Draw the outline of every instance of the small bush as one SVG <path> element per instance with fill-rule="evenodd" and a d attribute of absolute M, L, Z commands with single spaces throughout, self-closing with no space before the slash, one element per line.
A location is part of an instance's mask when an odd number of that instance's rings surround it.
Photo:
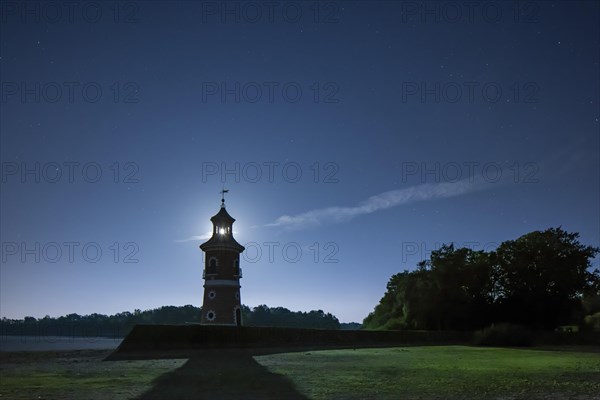
<path fill-rule="evenodd" d="M 533 332 L 526 327 L 505 323 L 500 324 L 494 324 L 481 330 L 476 332 L 474 338 L 475 344 L 485 346 L 530 346 L 533 342 Z"/>
<path fill-rule="evenodd" d="M 590 315 L 586 316 L 585 318 L 585 322 L 589 329 L 596 332 L 600 332 L 600 312 Z"/>

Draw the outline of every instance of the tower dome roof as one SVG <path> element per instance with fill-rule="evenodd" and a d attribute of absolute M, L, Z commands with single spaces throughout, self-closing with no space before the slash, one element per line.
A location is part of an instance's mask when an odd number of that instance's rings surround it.
<path fill-rule="evenodd" d="M 211 222 L 215 223 L 219 223 L 220 222 L 225 223 L 228 225 L 232 225 L 235 220 L 226 210 L 225 206 L 223 205 L 218 213 L 211 217 Z"/>
<path fill-rule="evenodd" d="M 235 220 L 226 210 L 224 205 L 222 205 L 218 213 L 211 218 L 211 222 L 213 223 L 213 233 L 211 238 L 199 246 L 203 251 L 212 250 L 232 250 L 241 253 L 246 249 L 234 239 L 232 225 Z"/>

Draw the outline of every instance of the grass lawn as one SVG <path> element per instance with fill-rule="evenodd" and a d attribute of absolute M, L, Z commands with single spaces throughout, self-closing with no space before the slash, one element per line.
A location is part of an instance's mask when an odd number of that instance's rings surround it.
<path fill-rule="evenodd" d="M 257 357 L 258 361 L 272 371 L 286 376 L 292 379 L 299 391 L 314 399 L 400 399 L 404 398 L 411 399 L 548 399 L 591 398 L 600 399 L 600 353 L 553 351 L 455 346 L 424 346 L 400 348 L 344 350 L 281 354 Z"/>
<path fill-rule="evenodd" d="M 162 375 L 182 366 L 186 360 L 151 360 L 135 362 L 125 361 L 111 363 L 101 361 L 111 352 L 103 350 L 89 350 L 91 351 L 28 352 L 0 353 L 0 400 L 15 399 L 130 399 L 139 395 L 152 386 L 152 381 Z"/>
<path fill-rule="evenodd" d="M 382 349 L 332 350 L 253 356 L 232 352 L 217 357 L 210 355 L 188 359 L 101 362 L 108 352 L 98 351 L 30 353 L 0 353 L 0 399 L 169 399 L 173 398 L 194 399 L 466 399 L 600 399 L 600 353 L 574 350 L 562 351 L 486 348 L 459 346 L 423 346 Z"/>

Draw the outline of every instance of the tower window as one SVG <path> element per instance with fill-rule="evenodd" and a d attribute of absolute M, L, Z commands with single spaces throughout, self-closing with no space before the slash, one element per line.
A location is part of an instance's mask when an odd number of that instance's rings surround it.
<path fill-rule="evenodd" d="M 216 257 L 211 257 L 208 262 L 207 273 L 210 274 L 215 274 L 217 271 L 218 261 Z"/>
<path fill-rule="evenodd" d="M 216 313 L 212 310 L 207 312 L 206 317 L 208 321 L 214 321 L 216 317 Z"/>
<path fill-rule="evenodd" d="M 216 292 L 213 290 L 211 290 L 208 294 L 209 299 L 214 299 L 216 296 Z"/>

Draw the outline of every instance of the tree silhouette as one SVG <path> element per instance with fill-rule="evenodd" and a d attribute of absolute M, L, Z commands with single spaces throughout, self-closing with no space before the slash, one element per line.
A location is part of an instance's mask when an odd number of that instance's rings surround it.
<path fill-rule="evenodd" d="M 600 296 L 600 272 L 590 271 L 591 261 L 599 252 L 598 248 L 581 244 L 577 233 L 568 233 L 559 227 L 529 233 L 514 240 L 504 242 L 493 252 L 475 251 L 465 248 L 455 249 L 453 245 L 445 245 L 431 253 L 430 259 L 419 263 L 415 271 L 407 271 L 391 276 L 386 292 L 374 311 L 365 318 L 364 327 L 374 329 L 405 329 L 468 330 L 481 328 L 493 322 L 507 322 L 529 326 L 538 329 L 551 329 L 558 325 L 583 321 L 583 315 L 596 313 L 596 295 Z"/>

